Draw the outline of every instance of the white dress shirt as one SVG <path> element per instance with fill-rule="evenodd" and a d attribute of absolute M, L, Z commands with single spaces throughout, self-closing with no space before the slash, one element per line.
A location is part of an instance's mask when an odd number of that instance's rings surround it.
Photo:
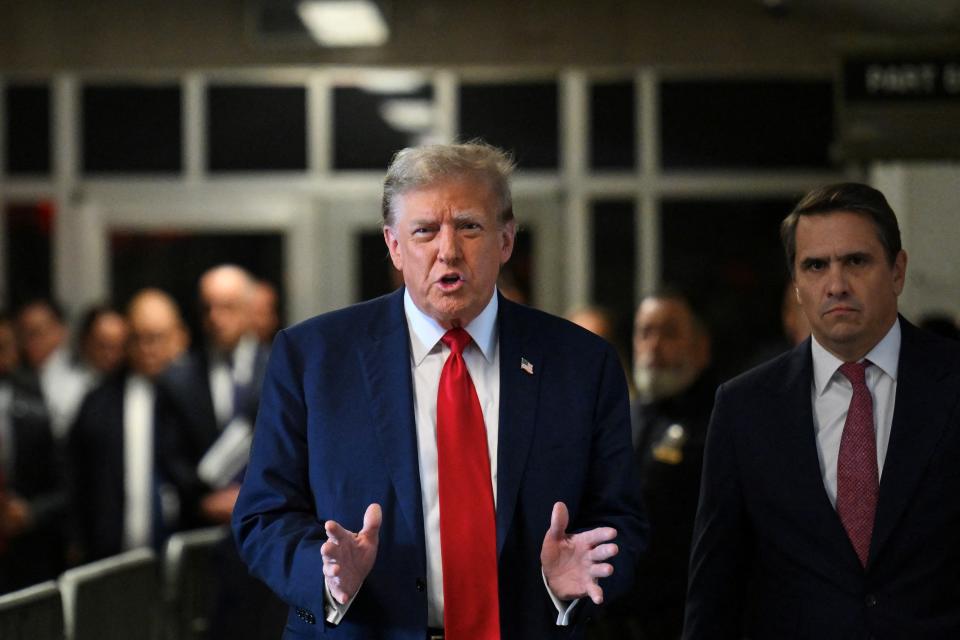
<path fill-rule="evenodd" d="M 153 459 L 154 439 L 153 435 L 154 389 L 152 383 L 143 375 L 130 375 L 125 383 L 123 411 L 124 476 L 125 501 L 123 539 L 123 549 L 132 549 L 150 545 L 153 520 Z"/>
<path fill-rule="evenodd" d="M 87 391 L 89 386 L 89 381 L 82 371 L 71 363 L 69 351 L 61 347 L 54 351 L 40 367 L 38 374 L 42 395 L 50 415 L 51 431 L 58 440 L 65 440 Z"/>
<path fill-rule="evenodd" d="M 814 425 L 816 434 L 818 454 L 824 486 L 832 504 L 836 506 L 837 484 L 837 467 L 841 437 L 853 391 L 852 384 L 838 369 L 844 363 L 812 338 L 811 343 L 814 373 L 811 392 L 812 396 Z M 901 343 L 901 331 L 898 318 L 886 335 L 864 358 L 872 364 L 865 369 L 866 384 L 872 396 L 879 478 L 881 477 L 891 431 L 896 393 L 899 355 Z"/>

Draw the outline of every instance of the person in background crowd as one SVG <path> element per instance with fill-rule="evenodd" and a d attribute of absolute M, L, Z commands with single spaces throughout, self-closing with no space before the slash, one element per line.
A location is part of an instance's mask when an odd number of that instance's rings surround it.
<path fill-rule="evenodd" d="M 960 345 L 916 328 L 898 314 L 898 298 L 904 287 L 907 263 L 895 214 L 880 192 L 864 184 L 846 183 L 817 188 L 806 195 L 782 223 L 781 234 L 796 296 L 813 334 L 794 349 L 720 386 L 707 437 L 701 496 L 696 520 L 684 630 L 685 640 L 906 638 L 960 638 L 960 594 L 957 577 L 960 564 L 960 473 Z"/>
<path fill-rule="evenodd" d="M 65 567 L 63 527 L 66 510 L 66 494 L 64 490 L 61 460 L 51 432 L 48 415 L 42 397 L 36 387 L 18 373 L 19 356 L 12 319 L 4 313 L 0 313 L 0 593 L 5 593 L 56 577 Z"/>
<path fill-rule="evenodd" d="M 255 293 L 255 282 L 246 270 L 234 265 L 219 265 L 200 276 L 198 290 L 204 336 L 203 347 L 169 369 L 162 377 L 162 392 L 177 412 L 184 417 L 185 434 L 198 477 L 204 489 L 199 505 L 199 518 L 208 524 L 229 523 L 249 455 L 249 450 L 268 353 L 253 331 L 251 306 Z M 217 548 L 214 566 L 217 576 L 217 596 L 211 618 L 210 638 L 236 640 L 278 637 L 281 631 L 286 612 L 279 600 L 261 583 L 250 576 L 238 556 L 234 539 L 229 537 Z"/>
<path fill-rule="evenodd" d="M 185 526 L 198 489 L 193 463 L 184 448 L 180 417 L 158 401 L 154 381 L 185 348 L 184 328 L 178 307 L 170 296 L 158 289 L 146 289 L 136 294 L 129 304 L 125 323 L 129 322 L 128 364 L 107 377 L 86 396 L 69 437 L 74 542 L 79 560 L 87 562 L 139 547 L 152 547 L 159 550 L 169 535 Z"/>
<path fill-rule="evenodd" d="M 634 381 L 638 394 L 632 406 L 633 437 L 642 493 L 651 526 L 650 550 L 641 558 L 634 592 L 612 608 L 607 616 L 599 618 L 591 636 L 599 639 L 678 640 L 682 629 L 688 561 L 700 486 L 703 451 L 716 383 L 711 367 L 711 339 L 707 328 L 686 294 L 676 289 L 666 287 L 644 297 L 636 310 L 634 328 Z"/>
<path fill-rule="evenodd" d="M 251 304 L 251 320 L 253 331 L 262 344 L 269 346 L 280 325 L 278 310 L 278 295 L 275 287 L 270 283 L 264 280 L 258 280 L 254 282 Z"/>
<path fill-rule="evenodd" d="M 88 309 L 81 318 L 78 334 L 78 348 L 81 364 L 89 377 L 88 387 L 93 388 L 107 375 L 116 371 L 126 362 L 126 355 L 128 332 L 127 321 L 121 313 L 109 305 L 97 305 Z"/>
<path fill-rule="evenodd" d="M 54 435 L 59 442 L 64 440 L 87 390 L 86 376 L 75 365 L 69 349 L 68 332 L 64 315 L 59 306 L 47 299 L 36 299 L 21 306 L 16 316 L 16 329 L 25 365 L 36 378 L 49 414 Z"/>

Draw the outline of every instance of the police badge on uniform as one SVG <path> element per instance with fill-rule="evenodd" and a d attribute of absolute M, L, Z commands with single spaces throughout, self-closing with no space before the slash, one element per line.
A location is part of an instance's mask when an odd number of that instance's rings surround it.
<path fill-rule="evenodd" d="M 681 463 L 683 459 L 683 453 L 682 448 L 688 437 L 686 430 L 682 425 L 675 423 L 668 427 L 661 438 L 654 446 L 652 450 L 653 458 L 658 461 L 667 464 L 676 465 Z"/>

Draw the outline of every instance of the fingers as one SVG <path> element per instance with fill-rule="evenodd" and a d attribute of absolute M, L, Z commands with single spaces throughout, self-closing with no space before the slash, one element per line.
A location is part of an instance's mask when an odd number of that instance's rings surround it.
<path fill-rule="evenodd" d="M 576 541 L 592 548 L 615 539 L 617 535 L 616 529 L 609 527 L 600 527 L 575 534 Z"/>
<path fill-rule="evenodd" d="M 382 511 L 380 505 L 376 503 L 372 503 L 368 507 L 365 512 L 363 519 L 363 527 L 359 534 L 368 537 L 374 543 L 378 542 L 379 529 L 382 522 Z"/>
<path fill-rule="evenodd" d="M 332 541 L 334 544 L 338 544 L 354 534 L 344 528 L 338 523 L 332 520 L 327 520 L 324 525 L 328 540 Z"/>
<path fill-rule="evenodd" d="M 617 544 L 601 544 L 589 550 L 588 555 L 589 560 L 593 562 L 602 562 L 616 555 L 619 551 Z"/>
<path fill-rule="evenodd" d="M 587 596 L 597 605 L 602 604 L 603 600 L 603 592 L 601 587 L 595 582 L 591 582 L 587 587 L 586 592 Z"/>
<path fill-rule="evenodd" d="M 551 515 L 550 527 L 546 536 L 556 539 L 562 538 L 565 534 L 569 521 L 569 514 L 566 505 L 562 502 L 556 502 L 553 507 Z"/>

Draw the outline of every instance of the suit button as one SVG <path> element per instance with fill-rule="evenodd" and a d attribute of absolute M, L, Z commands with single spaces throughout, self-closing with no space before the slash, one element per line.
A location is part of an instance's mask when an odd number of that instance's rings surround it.
<path fill-rule="evenodd" d="M 416 590 L 419 592 L 424 592 L 426 588 L 426 584 L 424 579 L 420 578 L 416 578 Z"/>
<path fill-rule="evenodd" d="M 868 607 L 873 607 L 878 604 L 878 600 L 874 594 L 868 594 L 865 598 L 865 605 Z"/>

